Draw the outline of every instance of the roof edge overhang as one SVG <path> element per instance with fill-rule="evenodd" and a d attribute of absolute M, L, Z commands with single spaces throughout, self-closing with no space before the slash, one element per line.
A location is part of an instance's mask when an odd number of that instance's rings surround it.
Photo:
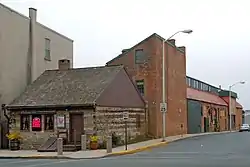
<path fill-rule="evenodd" d="M 86 103 L 84 104 L 59 104 L 55 105 L 53 104 L 47 105 L 41 104 L 43 105 L 7 105 L 4 107 L 8 110 L 16 110 L 33 109 L 67 109 L 83 107 L 83 108 L 86 107 L 91 107 L 89 108 L 93 107 L 94 109 L 95 103 Z"/>
<path fill-rule="evenodd" d="M 226 104 L 213 103 L 206 101 L 193 98 L 187 98 L 187 100 L 193 100 L 202 102 L 211 104 L 220 106 L 224 106 L 226 107 L 229 105 L 225 103 Z"/>

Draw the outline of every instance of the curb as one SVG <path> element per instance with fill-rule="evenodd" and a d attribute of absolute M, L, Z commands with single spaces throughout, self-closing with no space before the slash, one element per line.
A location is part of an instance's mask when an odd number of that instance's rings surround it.
<path fill-rule="evenodd" d="M 30 156 L 15 156 L 17 157 L 11 156 L 0 156 L 0 159 L 66 159 L 71 160 L 90 159 L 99 159 L 108 157 L 119 156 L 125 155 L 132 154 L 159 147 L 164 146 L 165 146 L 170 143 L 191 138 L 205 136 L 212 135 L 216 135 L 223 134 L 234 133 L 238 131 L 231 131 L 233 132 L 227 131 L 227 132 L 209 133 L 204 133 L 200 135 L 188 136 L 176 139 L 172 141 L 164 142 L 157 143 L 141 147 L 131 150 L 120 151 L 118 152 L 109 153 L 109 154 L 97 157 L 79 158 L 69 157 L 61 155 L 62 156 L 44 156 L 40 155 Z"/>
<path fill-rule="evenodd" d="M 191 138 L 205 136 L 212 135 L 216 135 L 223 134 L 234 133 L 238 131 L 231 131 L 233 132 L 228 131 L 226 132 L 210 133 L 203 133 L 200 135 L 188 136 L 176 139 L 176 140 L 165 142 L 158 143 L 142 147 L 131 150 L 117 152 L 111 153 L 101 158 L 116 156 L 120 156 L 125 155 L 132 154 L 140 152 L 147 150 L 149 150 L 153 148 L 162 147 L 160 146 L 165 146 L 170 143 Z"/>
<path fill-rule="evenodd" d="M 155 148 L 167 145 L 169 142 L 160 142 L 162 143 L 158 143 L 142 147 L 131 150 L 117 152 L 111 153 L 103 157 L 119 156 L 123 155 L 132 154 L 139 152 L 140 152 L 154 148 Z"/>

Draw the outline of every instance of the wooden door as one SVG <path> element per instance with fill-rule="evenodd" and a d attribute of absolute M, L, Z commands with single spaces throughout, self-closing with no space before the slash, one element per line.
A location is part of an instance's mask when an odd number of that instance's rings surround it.
<path fill-rule="evenodd" d="M 84 130 L 83 114 L 70 114 L 70 138 L 71 142 L 74 142 L 74 138 L 76 138 L 76 142 L 78 143 L 81 142 L 81 135 L 83 134 Z M 77 134 L 74 134 L 75 133 Z"/>

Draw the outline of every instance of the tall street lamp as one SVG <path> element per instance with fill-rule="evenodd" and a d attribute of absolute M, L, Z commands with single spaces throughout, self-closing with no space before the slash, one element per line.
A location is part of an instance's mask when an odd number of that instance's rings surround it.
<path fill-rule="evenodd" d="M 231 91 L 233 86 L 240 84 L 245 84 L 245 81 L 239 81 L 241 82 L 237 82 L 229 86 L 229 123 L 230 133 L 232 130 L 232 112 L 231 109 L 232 111 L 231 102 L 231 94 L 232 92 Z"/>
<path fill-rule="evenodd" d="M 165 42 L 169 40 L 177 34 L 180 33 L 184 33 L 189 34 L 193 32 L 191 29 L 187 29 L 187 30 L 178 31 L 168 38 L 163 40 L 162 55 L 162 103 L 160 105 L 160 109 L 162 113 L 162 128 L 163 132 L 162 137 L 162 141 L 165 141 L 166 133 L 166 119 L 167 105 L 165 92 L 166 88 L 165 82 L 166 84 L 165 69 Z"/>

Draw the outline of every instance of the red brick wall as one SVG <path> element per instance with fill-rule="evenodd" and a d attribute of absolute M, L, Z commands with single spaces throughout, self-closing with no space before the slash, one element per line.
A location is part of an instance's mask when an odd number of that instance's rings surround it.
<path fill-rule="evenodd" d="M 155 36 L 153 36 L 137 46 L 127 53 L 111 62 L 109 65 L 123 64 L 134 81 L 137 80 L 144 79 L 145 85 L 145 98 L 148 102 L 149 116 L 149 133 L 155 136 L 160 137 L 162 133 L 162 116 L 159 105 L 162 100 L 162 40 Z M 166 134 L 167 136 L 187 133 L 187 118 L 186 95 L 186 61 L 184 52 L 178 51 L 176 47 L 172 47 L 166 43 L 165 45 L 166 61 L 167 84 L 166 95 L 167 93 L 168 110 L 166 119 L 167 123 Z M 135 64 L 134 51 L 137 49 L 144 49 L 149 57 L 148 58 L 148 62 L 142 65 Z M 181 123 L 184 126 L 181 129 Z"/>
<path fill-rule="evenodd" d="M 241 125 L 242 125 L 242 120 L 243 122 L 242 117 L 242 109 L 238 108 L 236 108 L 236 115 L 235 113 L 236 117 L 235 120 L 236 118 L 236 130 L 239 130 Z"/>

